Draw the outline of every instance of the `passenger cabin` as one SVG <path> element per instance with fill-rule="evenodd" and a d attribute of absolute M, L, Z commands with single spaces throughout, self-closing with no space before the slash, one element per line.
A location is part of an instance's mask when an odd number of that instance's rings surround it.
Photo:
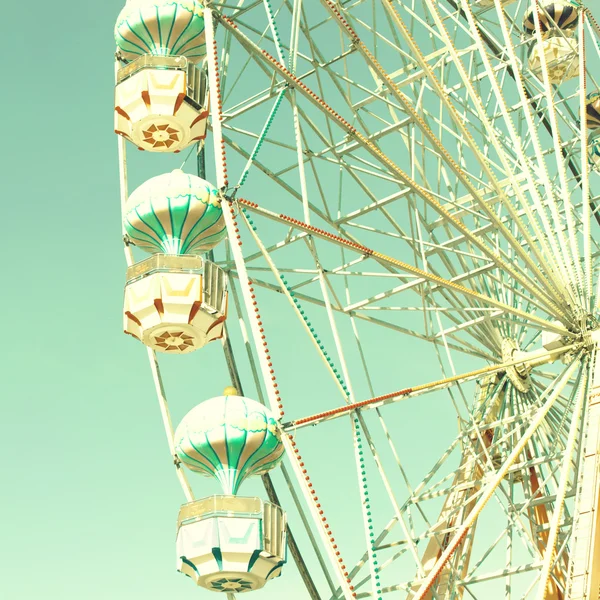
<path fill-rule="evenodd" d="M 179 152 L 194 143 L 204 140 L 206 136 L 209 97 L 206 73 L 184 56 L 157 56 L 146 54 L 121 67 L 118 72 L 115 93 L 115 132 L 127 138 L 141 150 L 156 152 Z"/>
<path fill-rule="evenodd" d="M 251 498 L 232 496 L 213 496 L 183 505 L 180 509 L 177 526 L 177 567 L 179 571 L 193 579 L 197 585 L 216 592 L 240 593 L 260 589 L 270 580 L 280 575 L 287 558 L 286 533 L 286 515 L 280 507 L 255 497 Z"/>
<path fill-rule="evenodd" d="M 547 68 L 549 84 L 558 85 L 577 76 L 579 72 L 578 43 L 575 36 L 579 17 L 579 9 L 578 5 L 567 0 L 546 0 L 540 2 L 538 14 L 541 38 L 541 42 L 537 39 L 536 31 L 535 4 L 524 18 L 523 28 L 526 35 L 531 37 L 532 41 L 528 62 L 530 70 L 540 79 L 544 81 L 544 62 Z"/>
<path fill-rule="evenodd" d="M 160 352 L 179 354 L 192 352 L 212 341 L 222 337 L 224 324 L 227 314 L 227 289 L 225 272 L 213 263 L 198 256 L 154 254 L 152 257 L 137 263 L 128 268 L 124 307 L 124 329 L 126 333 L 135 337 L 150 348 Z"/>

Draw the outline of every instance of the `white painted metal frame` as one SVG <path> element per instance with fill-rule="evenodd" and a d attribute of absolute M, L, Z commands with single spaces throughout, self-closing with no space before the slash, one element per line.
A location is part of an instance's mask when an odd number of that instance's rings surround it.
<path fill-rule="evenodd" d="M 314 555 L 325 574 L 331 598 L 376 597 L 403 589 L 408 598 L 477 598 L 478 586 L 493 580 L 510 596 L 546 598 L 548 590 L 564 587 L 569 573 L 555 574 L 570 559 L 571 534 L 579 500 L 570 487 L 580 477 L 576 466 L 587 421 L 591 336 L 596 321 L 597 193 L 587 161 L 586 82 L 596 82 L 600 56 L 600 31 L 590 11 L 582 11 L 577 31 L 579 82 L 551 86 L 545 57 L 539 79 L 527 67 L 527 44 L 543 42 L 539 14 L 534 12 L 536 31 L 531 41 L 521 34 L 520 21 L 530 2 L 519 0 L 507 8 L 498 0 L 487 10 L 469 0 L 365 0 L 305 2 L 298 0 L 236 0 L 230 3 L 208 2 L 205 12 L 216 181 L 222 196 L 231 251 L 217 258 L 230 274 L 240 325 L 253 377 L 275 415 L 281 415 L 286 381 L 276 385 L 261 317 L 257 316 L 256 289 L 277 293 L 289 304 L 343 399 L 314 416 L 298 414 L 280 425 L 290 466 L 284 474 L 311 545 L 303 550 Z M 375 465 L 364 484 L 380 487 L 393 513 L 376 526 L 378 566 L 369 542 L 372 523 L 361 506 L 365 548 L 337 548 L 298 456 L 308 424 L 328 428 L 327 421 L 356 416 Z M 387 405 L 445 389 L 458 417 L 459 434 L 419 484 L 411 482 L 386 420 Z M 367 327 L 394 334 L 405 345 L 428 342 L 443 374 L 441 379 L 396 391 L 385 390 L 371 373 L 374 350 L 362 341 Z M 534 371 L 529 392 L 518 392 L 509 376 L 501 377 L 505 400 L 491 423 L 469 404 L 465 390 L 470 380 L 559 357 L 569 364 L 562 373 Z M 451 514 L 452 524 L 440 532 L 430 504 L 450 494 L 456 455 L 469 456 L 483 473 L 479 489 Z M 511 337 L 524 349 L 539 347 L 540 331 L 563 335 L 561 351 L 540 351 L 510 360 L 502 354 L 502 341 Z M 485 550 L 475 548 L 474 524 L 493 505 L 505 523 Z M 173 431 L 156 356 L 148 353 L 170 451 L 174 457 Z M 305 316 L 320 313 L 321 333 L 335 348 L 335 364 Z M 436 539 L 441 551 L 435 565 L 423 565 L 419 548 Z M 122 205 L 127 197 L 125 141 L 118 139 Z M 500 570 L 488 566 L 491 554 L 506 539 L 506 562 Z M 434 582 L 445 568 L 453 588 L 438 595 Z M 174 456 L 178 476 L 187 499 L 194 499 L 190 487 Z M 452 553 L 464 544 L 470 555 L 455 561 Z M 363 483 L 356 436 L 355 453 L 359 486 Z M 346 571 L 337 554 L 340 550 L 353 561 Z M 527 589 L 521 590 L 515 582 L 529 573 Z M 355 391 L 366 387 L 371 395 L 364 399 Z M 239 185 L 229 186 L 227 171 Z M 364 372 L 352 370 L 357 359 Z M 539 549 L 547 535 L 547 551 Z"/>

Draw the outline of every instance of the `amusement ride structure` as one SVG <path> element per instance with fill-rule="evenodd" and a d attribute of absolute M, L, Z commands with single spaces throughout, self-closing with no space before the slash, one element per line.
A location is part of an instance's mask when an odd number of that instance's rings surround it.
<path fill-rule="evenodd" d="M 127 268 L 123 329 L 146 347 L 175 470 L 185 496 L 177 522 L 177 569 L 203 588 L 229 595 L 257 590 L 295 565 L 304 585 L 299 597 L 321 600 L 345 598 L 600 600 L 600 245 L 600 29 L 590 4 L 567 0 L 128 0 L 116 22 L 115 130 L 118 135 L 123 228 Z M 222 396 L 199 403 L 173 428 L 158 360 L 163 354 L 224 352 L 230 380 Z M 394 420 L 394 410 L 416 411 L 431 394 L 453 414 L 442 453 L 417 477 L 416 453 L 406 456 L 398 449 L 412 422 Z M 179 168 L 163 170 L 134 190 L 128 190 L 127 153 L 138 150 L 177 157 Z M 354 478 L 329 486 L 316 485 L 314 446 L 340 481 L 351 468 Z M 214 476 L 224 494 L 198 498 L 193 492 L 197 475 Z M 251 475 L 261 475 L 266 498 L 240 496 L 239 485 Z M 343 511 L 348 531 L 335 532 L 336 511 Z M 292 362 L 303 363 L 304 379 L 293 378 Z"/>

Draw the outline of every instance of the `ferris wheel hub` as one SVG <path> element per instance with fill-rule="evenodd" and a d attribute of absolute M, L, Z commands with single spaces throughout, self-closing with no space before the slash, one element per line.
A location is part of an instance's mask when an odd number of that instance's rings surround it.
<path fill-rule="evenodd" d="M 590 331 L 584 333 L 577 343 L 572 344 L 569 339 L 557 333 L 545 330 L 542 334 L 542 349 L 535 351 L 523 351 L 516 340 L 509 338 L 504 338 L 501 347 L 503 363 L 515 363 L 506 367 L 506 374 L 513 385 L 520 391 L 525 392 L 529 390 L 531 386 L 530 373 L 537 367 L 560 360 L 565 364 L 569 364 L 581 349 L 590 346 L 591 342 L 586 342 L 586 337 L 590 340 L 594 339 L 594 332 Z M 597 336 L 600 335 L 599 328 Z"/>
<path fill-rule="evenodd" d="M 526 392 L 530 389 L 531 383 L 529 375 L 533 367 L 526 363 L 521 363 L 507 367 L 506 372 L 509 379 L 516 389 L 522 392 Z M 505 338 L 502 343 L 502 360 L 506 363 L 515 361 L 522 357 L 525 358 L 527 353 L 521 351 L 519 345 L 514 339 L 509 338 Z"/>

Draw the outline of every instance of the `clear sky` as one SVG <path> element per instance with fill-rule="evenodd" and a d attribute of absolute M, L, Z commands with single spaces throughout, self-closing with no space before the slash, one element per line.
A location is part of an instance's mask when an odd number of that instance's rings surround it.
<path fill-rule="evenodd" d="M 178 508 L 184 500 L 173 473 L 144 348 L 122 333 L 122 295 L 125 267 L 121 242 L 116 138 L 113 132 L 113 25 L 122 4 L 120 0 L 97 3 L 60 3 L 51 7 L 7 3 L 3 8 L 4 39 L 3 130 L 1 194 L 6 239 L 1 299 L 5 333 L 0 371 L 2 418 L 0 422 L 0 597 L 7 600 L 154 600 L 216 597 L 196 588 L 175 570 L 175 525 Z M 349 435 L 346 447 L 329 447 L 327 434 L 306 433 L 307 461 L 312 461 L 314 477 L 328 499 L 330 522 L 348 546 L 349 563 L 358 558 L 356 516 L 346 505 L 358 495 Z M 389 421 L 401 434 L 400 449 L 410 456 L 409 472 L 420 477 L 457 431 L 448 402 L 433 397 L 394 408 Z M 220 345 L 165 363 L 165 377 L 175 423 L 198 402 L 220 393 L 228 383 Z M 301 416 L 315 406 L 331 406 L 329 402 L 316 403 L 315 395 L 326 383 L 311 375 L 307 346 L 291 344 L 286 328 L 290 313 L 264 302 L 279 324 L 271 339 L 282 368 L 290 416 Z M 437 379 L 440 371 L 432 356 L 416 346 L 399 346 L 396 354 L 385 353 L 386 340 L 365 332 L 366 343 L 379 362 L 382 391 Z M 258 600 L 307 598 L 291 565 L 284 576 L 253 596 Z M 147 154 L 132 157 L 135 184 L 160 171 L 160 159 Z M 215 484 L 194 482 L 199 495 L 217 492 Z M 259 484 L 250 484 L 242 491 L 265 496 Z M 331 432 L 341 431 L 348 423 L 327 424 Z M 301 530 L 293 510 L 289 516 L 294 530 Z M 383 521 L 392 513 L 387 505 Z"/>

